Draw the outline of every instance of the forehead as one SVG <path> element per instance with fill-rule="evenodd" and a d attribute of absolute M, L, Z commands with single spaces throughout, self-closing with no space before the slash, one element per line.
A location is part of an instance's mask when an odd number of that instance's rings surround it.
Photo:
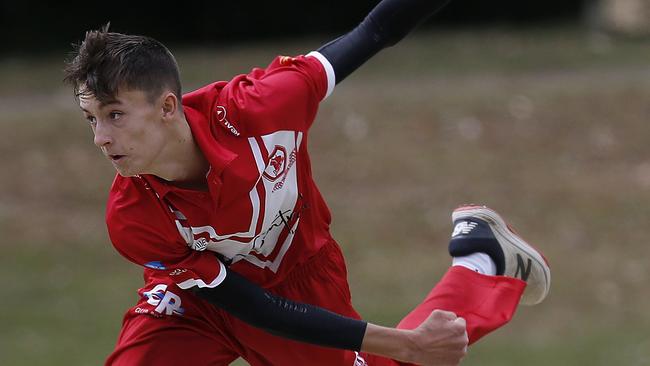
<path fill-rule="evenodd" d="M 95 95 L 87 91 L 83 88 L 81 88 L 78 95 L 79 105 L 83 110 L 90 111 L 100 110 L 111 107 L 119 106 L 123 107 L 140 106 L 147 104 L 149 104 L 146 93 L 140 90 L 118 90 L 114 98 L 107 100 L 100 101 Z"/>
<path fill-rule="evenodd" d="M 118 104 L 123 104 L 117 97 L 113 100 L 106 101 L 102 102 L 97 99 L 94 95 L 90 94 L 79 94 L 78 99 L 80 107 L 84 110 L 98 110 L 111 105 Z"/>

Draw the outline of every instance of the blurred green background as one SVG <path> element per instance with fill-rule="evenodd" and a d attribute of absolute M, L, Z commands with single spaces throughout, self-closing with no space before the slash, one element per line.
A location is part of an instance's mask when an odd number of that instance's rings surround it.
<path fill-rule="evenodd" d="M 339 86 L 322 106 L 311 135 L 311 151 L 315 176 L 334 214 L 332 230 L 346 254 L 354 303 L 367 320 L 391 326 L 419 302 L 450 264 L 445 250 L 451 228 L 450 213 L 459 203 L 484 203 L 498 210 L 530 241 L 544 250 L 552 266 L 554 280 L 549 298 L 539 306 L 520 309 L 513 322 L 473 347 L 463 365 L 650 365 L 649 258 L 647 231 L 650 215 L 650 127 L 648 123 L 650 88 L 650 46 L 642 40 L 613 38 L 571 27 L 549 27 L 514 31 L 497 29 L 420 32 L 381 54 Z M 92 135 L 69 90 L 60 83 L 64 56 L 56 54 L 46 58 L 0 58 L 0 234 L 0 278 L 5 278 L 0 305 L 0 365 L 100 365 L 115 343 L 124 311 L 137 301 L 136 289 L 142 285 L 141 270 L 120 257 L 110 246 L 104 224 L 104 204 L 114 171 L 92 144 Z M 171 48 L 178 58 L 186 91 L 269 62 L 277 54 L 307 53 L 322 41 L 310 40 L 259 43 L 219 48 Z"/>

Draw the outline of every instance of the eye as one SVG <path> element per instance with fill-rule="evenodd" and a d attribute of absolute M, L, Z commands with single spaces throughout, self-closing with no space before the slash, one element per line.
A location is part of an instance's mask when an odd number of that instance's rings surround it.
<path fill-rule="evenodd" d="M 114 111 L 109 113 L 109 116 L 111 120 L 118 120 L 121 116 L 122 114 L 123 113 Z"/>
<path fill-rule="evenodd" d="M 96 118 L 93 116 L 87 115 L 86 118 L 89 122 L 89 123 L 93 125 L 96 124 Z"/>

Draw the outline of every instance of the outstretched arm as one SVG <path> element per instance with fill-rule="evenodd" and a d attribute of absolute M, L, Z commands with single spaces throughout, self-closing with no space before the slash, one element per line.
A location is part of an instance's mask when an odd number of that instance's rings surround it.
<path fill-rule="evenodd" d="M 246 323 L 282 337 L 313 344 L 334 348 L 366 352 L 402 361 L 426 365 L 433 364 L 456 365 L 465 354 L 467 343 L 467 337 L 464 320 L 448 312 L 436 311 L 419 327 L 413 330 L 406 330 L 384 327 L 339 315 L 316 306 L 297 302 L 272 294 L 232 271 L 228 271 L 224 281 L 216 288 L 194 288 L 193 292 L 210 303 L 223 309 Z"/>
<path fill-rule="evenodd" d="M 334 69 L 337 84 L 343 80 L 365 62 L 384 48 L 394 45 L 406 36 L 411 30 L 446 5 L 451 0 L 383 0 L 376 6 L 358 26 L 345 35 L 334 40 L 319 48 L 318 51 L 325 56 L 332 65 Z"/>

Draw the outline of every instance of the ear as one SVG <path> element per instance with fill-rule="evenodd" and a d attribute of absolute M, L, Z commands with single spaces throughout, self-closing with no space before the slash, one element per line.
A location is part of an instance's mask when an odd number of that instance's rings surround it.
<path fill-rule="evenodd" d="M 163 119 L 170 119 L 174 118 L 179 106 L 178 103 L 179 103 L 178 99 L 175 94 L 171 92 L 167 92 L 163 97 L 162 102 L 162 115 Z"/>

